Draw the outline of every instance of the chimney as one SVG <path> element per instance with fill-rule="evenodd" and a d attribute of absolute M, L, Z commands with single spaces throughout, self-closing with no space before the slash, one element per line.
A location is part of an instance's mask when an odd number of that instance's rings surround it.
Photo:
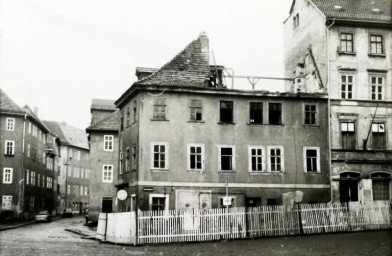
<path fill-rule="evenodd" d="M 200 43 L 202 48 L 202 52 L 205 53 L 209 53 L 209 40 L 207 35 L 204 31 L 200 33 L 199 38 Z"/>
<path fill-rule="evenodd" d="M 33 109 L 34 114 L 38 117 L 38 107 L 36 106 L 34 106 L 34 111 Z"/>

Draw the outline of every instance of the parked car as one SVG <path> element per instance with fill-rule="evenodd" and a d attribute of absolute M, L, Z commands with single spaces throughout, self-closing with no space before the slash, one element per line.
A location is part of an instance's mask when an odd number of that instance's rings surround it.
<path fill-rule="evenodd" d="M 51 214 L 47 211 L 40 211 L 35 217 L 35 221 L 38 222 L 51 222 Z"/>
<path fill-rule="evenodd" d="M 67 208 L 65 209 L 64 209 L 63 213 L 63 217 L 73 217 L 73 213 L 72 208 Z"/>

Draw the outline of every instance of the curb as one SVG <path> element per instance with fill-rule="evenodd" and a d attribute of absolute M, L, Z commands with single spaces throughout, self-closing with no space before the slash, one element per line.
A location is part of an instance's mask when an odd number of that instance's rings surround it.
<path fill-rule="evenodd" d="M 66 231 L 77 234 L 81 236 L 81 238 L 88 239 L 90 239 L 97 240 L 95 236 L 91 236 L 91 234 L 89 234 L 78 229 L 70 229 L 66 228 L 68 229 L 63 229 Z"/>
<path fill-rule="evenodd" d="M 33 224 L 35 224 L 35 221 L 30 222 L 16 225 L 15 226 L 11 226 L 0 228 L 0 231 L 8 230 L 10 229 L 14 229 L 25 226 Z"/>

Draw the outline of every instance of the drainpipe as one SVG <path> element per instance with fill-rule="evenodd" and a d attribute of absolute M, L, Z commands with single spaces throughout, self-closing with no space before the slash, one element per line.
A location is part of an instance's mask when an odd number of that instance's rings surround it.
<path fill-rule="evenodd" d="M 19 175 L 19 184 L 18 182 L 19 190 L 18 209 L 21 214 L 21 218 L 23 218 L 24 210 L 24 199 L 25 201 L 24 194 L 24 169 L 23 171 L 24 165 L 24 159 L 25 153 L 24 155 L 25 149 L 25 134 L 27 113 L 26 115 L 25 113 L 23 122 L 22 141 L 22 148 L 21 161 L 21 165 Z"/>
<path fill-rule="evenodd" d="M 332 155 L 331 150 L 332 152 L 331 131 L 331 108 L 330 81 L 330 38 L 329 29 L 333 26 L 335 22 L 333 21 L 326 29 L 327 45 L 326 49 L 327 53 L 327 75 L 326 79 L 328 98 L 328 135 L 329 155 L 329 164 L 330 170 L 329 174 L 330 182 L 330 204 L 333 200 L 332 181 Z"/>

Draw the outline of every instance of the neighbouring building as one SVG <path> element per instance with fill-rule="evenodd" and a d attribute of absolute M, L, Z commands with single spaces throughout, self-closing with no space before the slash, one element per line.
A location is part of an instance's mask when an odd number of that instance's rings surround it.
<path fill-rule="evenodd" d="M 32 218 L 39 210 L 47 210 L 55 214 L 56 212 L 56 183 L 57 177 L 56 173 L 50 166 L 55 160 L 56 156 L 50 154 L 47 144 L 47 136 L 49 132 L 48 128 L 29 107 L 20 108 L 15 102 L 0 89 L 0 166 L 1 170 L 0 183 L 1 211 L 9 210 L 17 214 L 21 218 Z"/>
<path fill-rule="evenodd" d="M 60 150 L 57 169 L 58 174 L 58 187 L 59 195 L 57 207 L 57 212 L 61 214 L 67 209 L 72 209 L 72 213 L 86 213 L 88 208 L 89 178 L 90 180 L 89 153 L 89 149 L 87 135 L 84 130 L 68 125 L 64 122 L 44 121 L 51 131 L 52 134 L 58 138 L 60 145 Z"/>
<path fill-rule="evenodd" d="M 119 155 L 119 144 L 118 140 L 119 124 L 120 123 L 118 111 L 117 112 L 113 100 L 92 99 L 91 110 L 91 121 L 90 125 L 86 130 L 88 135 L 90 150 L 90 165 L 91 175 L 90 180 L 89 203 L 88 220 L 95 222 L 98 220 L 98 216 L 100 212 L 109 213 L 115 210 L 117 188 L 114 186 L 117 182 Z"/>
<path fill-rule="evenodd" d="M 253 206 L 282 204 L 282 193 L 303 191 L 302 203 L 326 202 L 330 200 L 327 99 L 325 92 L 313 93 L 272 93 L 265 91 L 251 91 L 227 89 L 222 80 L 223 66 L 211 66 L 209 60 L 209 42 L 206 34 L 202 34 L 168 63 L 158 70 L 151 70 L 150 74 L 137 74 L 140 79 L 131 86 L 115 103 L 120 112 L 120 131 L 119 136 L 120 152 L 117 189 L 127 196 L 117 201 L 118 211 L 199 208 L 213 208 L 222 207 L 225 203 L 231 206 Z M 224 202 L 226 191 L 229 196 Z M 148 73 L 146 69 L 141 70 Z"/>
<path fill-rule="evenodd" d="M 328 91 L 330 115 L 331 181 L 333 200 L 341 202 L 379 200 L 392 200 L 392 175 L 392 0 L 293 0 L 288 19 L 284 22 L 285 52 L 285 64 L 286 76 L 295 77 L 297 81 L 293 84 L 287 84 L 287 89 L 293 91 L 299 90 L 313 92 L 323 89 L 319 86 L 324 84 Z"/>

